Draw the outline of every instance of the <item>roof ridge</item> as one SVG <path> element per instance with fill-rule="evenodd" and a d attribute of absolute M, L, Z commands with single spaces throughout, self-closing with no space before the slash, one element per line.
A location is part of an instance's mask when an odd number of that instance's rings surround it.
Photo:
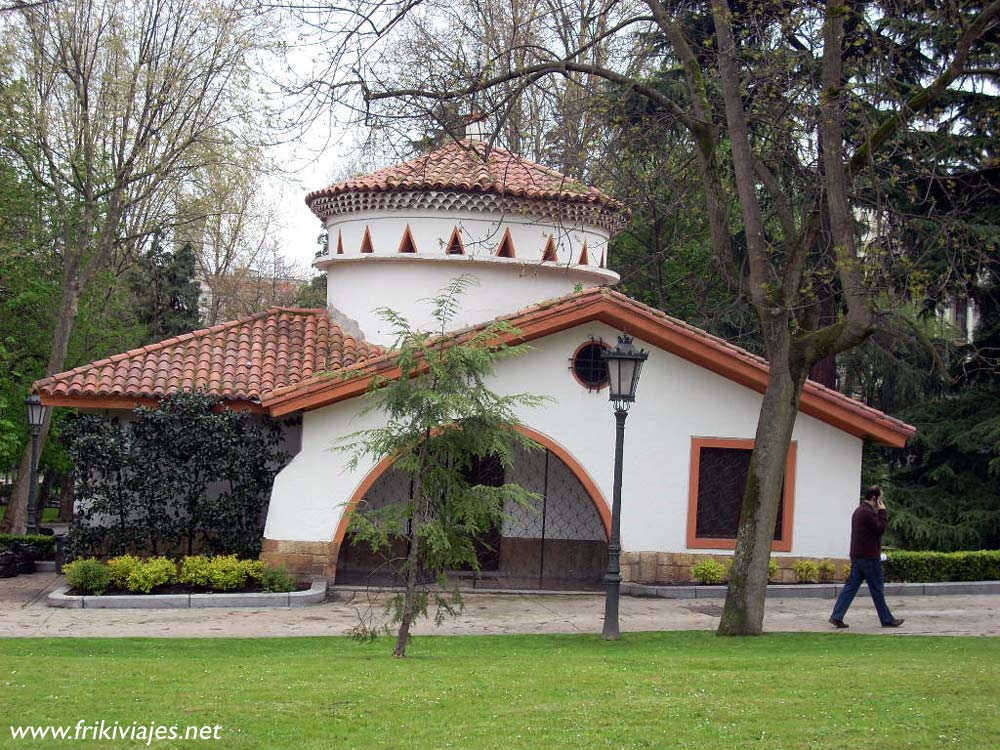
<path fill-rule="evenodd" d="M 617 305 L 630 308 L 637 313 L 675 330 L 677 334 L 702 342 L 709 347 L 736 360 L 741 361 L 765 374 L 770 371 L 770 364 L 766 359 L 724 339 L 607 287 L 594 287 L 531 305 L 504 316 L 449 331 L 433 340 L 430 344 L 455 342 L 475 331 L 484 329 L 496 322 L 521 321 L 525 324 L 535 322 L 540 318 L 534 316 L 558 315 L 568 307 L 592 302 L 590 298 L 603 299 Z M 802 391 L 828 403 L 883 425 L 899 434 L 912 433 L 916 430 L 905 422 L 849 396 L 807 379 Z M 295 384 L 290 384 L 269 394 L 264 404 L 270 406 L 298 391 L 304 396 L 320 387 L 330 374 L 318 373 Z M 349 370 L 377 370 L 393 359 L 393 351 L 384 351 L 380 355 L 355 364 Z"/>
<path fill-rule="evenodd" d="M 232 320 L 195 330 L 108 356 L 74 368 L 47 376 L 34 382 L 32 386 L 34 390 L 42 385 L 77 374 L 106 366 L 140 354 L 147 354 L 164 349 L 171 346 L 242 325 L 255 320 L 266 318 L 278 312 L 296 310 L 297 308 L 283 308 L 275 306 L 259 312 L 254 313 Z"/>
<path fill-rule="evenodd" d="M 690 332 L 736 352 L 769 369 L 771 364 L 767 359 L 723 338 L 651 306 L 629 297 L 611 288 L 606 288 L 606 296 L 620 300 L 679 326 Z M 803 387 L 813 392 L 819 397 L 844 403 L 851 408 L 866 411 L 879 418 L 889 420 L 909 427 L 908 423 L 835 389 L 808 378 Z"/>

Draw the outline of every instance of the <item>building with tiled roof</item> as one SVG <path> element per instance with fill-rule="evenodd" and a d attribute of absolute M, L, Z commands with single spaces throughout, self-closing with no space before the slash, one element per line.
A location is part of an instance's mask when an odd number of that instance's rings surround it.
<path fill-rule="evenodd" d="M 511 507 L 502 525 L 485 536 L 480 583 L 508 587 L 591 586 L 600 582 L 607 562 L 614 455 L 614 423 L 607 399 L 607 372 L 601 354 L 625 330 L 648 352 L 636 407 L 631 411 L 621 529 L 625 580 L 659 582 L 686 580 L 696 555 L 731 555 L 748 463 L 769 371 L 766 360 L 610 289 L 619 277 L 608 268 L 608 242 L 627 218 L 627 210 L 610 196 L 471 137 L 410 161 L 310 193 L 306 201 L 327 230 L 328 244 L 314 264 L 328 275 L 328 307 L 319 311 L 278 308 L 101 360 L 35 383 L 45 404 L 117 411 L 150 404 L 177 390 L 196 389 L 217 395 L 232 408 L 251 409 L 283 420 L 294 458 L 276 476 L 263 533 L 263 557 L 305 575 L 323 575 L 345 583 L 384 582 L 385 562 L 352 541 L 346 530 L 354 507 L 389 504 L 408 491 L 408 478 L 393 468 L 393 458 L 352 463 L 349 456 L 329 449 L 345 435 L 380 424 L 364 396 L 374 381 L 401 375 L 391 349 L 393 334 L 378 311 L 390 307 L 420 328 L 433 325 L 426 301 L 460 274 L 476 283 L 462 299 L 456 327 L 436 345 L 452 345 L 499 318 L 512 325 L 511 341 L 530 343 L 527 354 L 500 362 L 490 386 L 500 393 L 531 392 L 550 397 L 545 406 L 522 413 L 520 429 L 540 443 L 541 451 L 518 453 L 512 466 L 493 466 L 488 480 L 516 482 L 541 497 L 537 513 Z M 846 558 L 850 515 L 857 502 L 864 440 L 899 447 L 915 432 L 909 425 L 810 381 L 803 389 L 773 541 L 773 553 L 787 571 L 800 558 Z"/>

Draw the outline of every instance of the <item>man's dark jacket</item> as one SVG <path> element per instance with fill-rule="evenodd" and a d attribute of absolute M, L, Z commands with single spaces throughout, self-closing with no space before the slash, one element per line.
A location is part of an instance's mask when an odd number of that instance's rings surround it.
<path fill-rule="evenodd" d="M 885 509 L 878 510 L 874 509 L 867 503 L 861 503 L 855 511 L 852 517 L 852 529 L 850 555 L 850 559 L 879 559 L 881 552 L 881 538 L 885 531 L 887 523 L 887 514 Z"/>

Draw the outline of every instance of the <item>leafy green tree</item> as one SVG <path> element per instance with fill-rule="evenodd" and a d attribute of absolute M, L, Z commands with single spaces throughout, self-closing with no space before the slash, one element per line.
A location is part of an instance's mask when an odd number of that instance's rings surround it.
<path fill-rule="evenodd" d="M 327 302 L 326 298 L 327 294 L 327 278 L 326 274 L 320 274 L 313 277 L 299 288 L 295 301 L 295 306 L 302 308 L 325 308 Z"/>
<path fill-rule="evenodd" d="M 217 146 L 238 140 L 236 122 L 251 132 L 262 109 L 245 106 L 246 79 L 253 64 L 250 58 L 272 46 L 272 37 L 264 31 L 265 14 L 248 14 L 233 1 L 152 0 L 146 3 L 73 0 L 57 3 L 27 3 L 0 17 L 4 44 L 0 52 L 0 150 L 45 194 L 58 295 L 52 310 L 43 375 L 61 372 L 68 361 L 74 330 L 84 311 L 86 296 L 98 278 L 128 265 L 137 247 L 157 231 L 191 224 L 205 215 L 193 215 L 184 199 L 196 172 L 222 160 Z M 25 449 L 19 462 L 18 478 L 3 525 L 4 530 L 23 530 L 26 514 L 30 453 Z M 52 422 L 48 415 L 41 426 L 40 441 L 44 445 Z"/>
<path fill-rule="evenodd" d="M 373 383 L 367 413 L 376 412 L 385 418 L 384 426 L 348 435 L 339 447 L 352 453 L 349 465 L 356 469 L 365 460 L 395 456 L 394 467 L 410 476 L 412 484 L 411 496 L 378 509 L 353 513 L 350 528 L 354 538 L 379 552 L 401 537 L 407 541 L 407 552 L 398 567 L 405 588 L 389 602 L 393 622 L 399 623 L 393 655 L 404 657 L 413 620 L 426 614 L 433 598 L 436 622 L 461 609 L 462 603 L 458 588 L 448 591 L 446 571 L 461 568 L 478 569 L 476 538 L 501 523 L 506 503 L 531 504 L 536 497 L 514 483 L 496 487 L 470 483 L 467 472 L 477 462 L 491 457 L 510 467 L 516 446 L 535 447 L 535 443 L 516 430 L 518 410 L 542 404 L 543 397 L 522 393 L 503 396 L 495 394 L 485 385 L 497 361 L 523 352 L 523 347 L 496 344 L 517 331 L 500 321 L 470 335 L 457 336 L 446 333 L 458 310 L 457 300 L 471 281 L 461 276 L 432 300 L 433 315 L 441 329 L 432 333 L 416 330 L 398 314 L 384 307 L 380 312 L 394 326 L 397 338 L 393 353 L 402 376 Z M 372 632 L 362 626 L 363 635 Z"/>
<path fill-rule="evenodd" d="M 907 549 L 927 549 L 945 551 L 1000 548 L 1000 385 L 987 383 L 964 389 L 954 396 L 925 403 L 904 412 L 904 416 L 918 426 L 919 433 L 904 454 L 889 463 L 889 472 L 884 483 L 893 503 L 889 529 L 893 543 Z"/>
<path fill-rule="evenodd" d="M 894 511 L 890 517 L 890 531 L 896 544 L 912 549 L 954 550 L 976 548 L 1000 549 L 1000 255 L 981 271 L 971 295 L 981 316 L 972 342 L 958 351 L 954 368 L 956 385 L 948 392 L 903 411 L 901 415 L 918 427 L 918 434 L 903 454 L 875 453 L 875 479 L 883 481 L 892 493 Z"/>

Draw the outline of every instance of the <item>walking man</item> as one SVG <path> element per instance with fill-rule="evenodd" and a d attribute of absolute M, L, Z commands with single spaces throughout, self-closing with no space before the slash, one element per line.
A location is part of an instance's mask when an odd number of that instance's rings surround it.
<path fill-rule="evenodd" d="M 881 623 L 883 627 L 899 627 L 904 621 L 893 616 L 884 598 L 884 576 L 881 555 L 881 539 L 887 526 L 887 514 L 880 487 L 874 486 L 865 490 L 864 497 L 852 517 L 852 527 L 850 553 L 851 563 L 851 572 L 836 602 L 829 622 L 837 628 L 847 628 L 844 618 L 862 582 L 866 580 Z"/>

